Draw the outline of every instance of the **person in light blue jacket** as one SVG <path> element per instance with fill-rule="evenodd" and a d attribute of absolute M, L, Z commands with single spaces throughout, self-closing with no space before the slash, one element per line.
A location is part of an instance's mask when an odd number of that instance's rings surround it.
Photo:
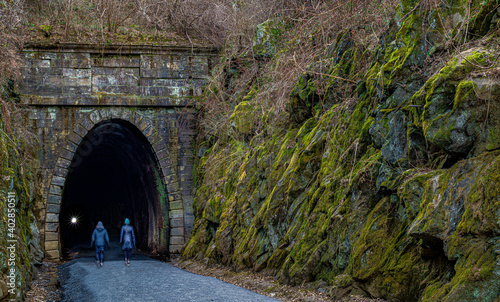
<path fill-rule="evenodd" d="M 124 252 L 125 264 L 126 266 L 130 266 L 130 259 L 132 251 L 132 250 L 135 246 L 135 237 L 133 228 L 130 224 L 129 218 L 125 218 L 125 225 L 122 226 L 120 234 L 120 244 L 122 244 L 122 249 Z"/>
<path fill-rule="evenodd" d="M 96 256 L 96 265 L 101 267 L 103 266 L 104 252 L 104 248 L 105 246 L 109 246 L 109 238 L 107 230 L 104 228 L 103 224 L 100 220 L 92 234 L 91 247 L 95 242 Z"/>

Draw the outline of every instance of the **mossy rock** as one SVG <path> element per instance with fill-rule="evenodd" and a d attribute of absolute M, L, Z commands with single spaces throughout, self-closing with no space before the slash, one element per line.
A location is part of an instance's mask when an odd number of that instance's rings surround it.
<path fill-rule="evenodd" d="M 303 74 L 299 79 L 297 83 L 295 84 L 289 97 L 289 101 L 286 107 L 286 109 L 290 116 L 290 120 L 299 125 L 305 121 L 313 116 L 313 109 L 314 105 L 318 104 L 320 100 L 320 97 L 317 93 L 317 86 L 312 77 L 307 74 Z"/>
<path fill-rule="evenodd" d="M 278 18 L 272 18 L 262 23 L 257 25 L 255 36 L 253 44 L 253 52 L 255 57 L 268 59 L 274 56 L 277 51 L 277 45 L 281 38 L 282 33 L 285 27 L 282 19 Z"/>
<path fill-rule="evenodd" d="M 248 135 L 252 134 L 253 129 L 255 120 L 256 119 L 255 114 L 255 108 L 253 102 L 249 101 L 243 101 L 236 106 L 233 113 L 230 118 L 232 124 L 238 133 L 244 135 Z"/>
<path fill-rule="evenodd" d="M 493 106 L 489 106 L 488 101 L 477 96 L 478 86 L 473 80 L 464 79 L 479 68 L 476 66 L 485 65 L 491 57 L 490 53 L 480 49 L 472 49 L 458 55 L 453 59 L 435 75 L 428 80 L 422 89 L 413 96 L 412 100 L 413 104 L 425 104 L 420 116 L 410 114 L 415 124 L 421 123 L 424 135 L 427 141 L 458 159 L 463 158 L 473 150 L 473 155 L 479 154 L 485 150 L 485 144 L 480 135 L 484 130 L 485 121 L 489 110 L 497 108 Z M 417 112 L 418 108 L 412 111 Z"/>

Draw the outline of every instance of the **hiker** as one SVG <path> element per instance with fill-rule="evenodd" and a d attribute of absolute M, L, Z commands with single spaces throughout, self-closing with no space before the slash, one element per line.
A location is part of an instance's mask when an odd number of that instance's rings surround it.
<path fill-rule="evenodd" d="M 120 238 L 120 244 L 122 244 L 122 249 L 124 252 L 125 264 L 126 266 L 130 266 L 130 259 L 132 251 L 132 250 L 135 246 L 135 237 L 133 228 L 130 224 L 130 222 L 128 218 L 125 219 L 125 224 L 121 227 Z"/>
<path fill-rule="evenodd" d="M 94 243 L 95 243 L 96 255 L 96 265 L 102 267 L 103 265 L 104 246 L 109 246 L 109 238 L 107 230 L 104 228 L 103 223 L 99 221 L 92 235 L 91 248 Z"/>

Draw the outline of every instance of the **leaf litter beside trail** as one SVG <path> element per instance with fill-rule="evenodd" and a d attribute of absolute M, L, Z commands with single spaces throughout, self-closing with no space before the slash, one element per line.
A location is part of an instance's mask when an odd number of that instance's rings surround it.
<path fill-rule="evenodd" d="M 374 299 L 358 296 L 352 296 L 346 297 L 340 300 L 334 300 L 328 297 L 325 293 L 319 292 L 305 285 L 301 286 L 293 286 L 281 284 L 274 278 L 263 273 L 259 273 L 248 270 L 239 272 L 235 272 L 228 267 L 220 264 L 214 265 L 207 265 L 199 261 L 191 260 L 184 260 L 177 258 L 171 260 L 169 263 L 177 267 L 196 274 L 213 277 L 228 283 L 242 287 L 260 294 L 274 298 L 284 302 L 320 302 L 327 301 L 350 302 L 384 302 L 384 300 L 378 299 Z"/>

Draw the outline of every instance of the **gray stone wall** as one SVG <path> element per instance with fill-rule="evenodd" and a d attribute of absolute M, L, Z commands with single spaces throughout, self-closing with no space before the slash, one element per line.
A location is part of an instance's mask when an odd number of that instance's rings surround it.
<path fill-rule="evenodd" d="M 86 45 L 27 45 L 22 54 L 24 61 L 22 72 L 23 81 L 20 86 L 22 104 L 26 105 L 25 120 L 38 135 L 41 147 L 38 153 L 41 165 L 46 206 L 40 219 L 44 232 L 46 256 L 57 259 L 60 255 L 59 235 L 59 215 L 63 190 L 69 166 L 82 139 L 97 123 L 111 119 L 125 120 L 136 126 L 150 142 L 162 171 L 168 194 L 168 210 L 170 234 L 169 248 L 171 252 L 178 252 L 191 232 L 194 221 L 192 206 L 193 196 L 192 168 L 194 155 L 194 116 L 193 99 L 201 93 L 201 88 L 205 83 L 216 56 L 215 50 L 210 48 L 193 48 L 138 46 L 119 47 L 115 46 L 99 49 Z"/>

